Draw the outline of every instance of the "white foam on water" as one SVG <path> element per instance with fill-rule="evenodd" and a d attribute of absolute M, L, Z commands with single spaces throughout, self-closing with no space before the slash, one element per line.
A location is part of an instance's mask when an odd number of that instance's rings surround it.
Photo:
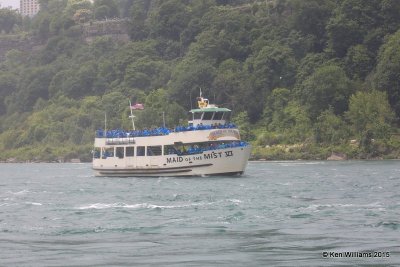
<path fill-rule="evenodd" d="M 30 192 L 29 190 L 24 189 L 24 190 L 16 192 L 12 192 L 10 191 L 8 192 L 14 195 L 22 195 L 26 194 Z"/>
<path fill-rule="evenodd" d="M 364 204 L 351 204 L 353 203 L 347 204 L 336 203 L 330 204 L 313 204 L 307 207 L 303 207 L 298 209 L 304 211 L 309 211 L 318 212 L 323 209 L 326 208 L 356 208 L 360 209 L 365 208 L 375 208 L 379 210 L 382 210 L 382 205 L 378 202 L 374 202 L 376 203 Z"/>
<path fill-rule="evenodd" d="M 25 202 L 25 204 L 36 206 L 42 206 L 43 204 L 42 203 L 32 202 Z"/>
<path fill-rule="evenodd" d="M 310 165 L 322 165 L 326 164 L 326 163 L 322 161 L 316 162 L 297 161 L 292 161 L 294 162 L 288 161 L 273 161 L 271 162 L 276 163 L 280 165 L 281 166 L 286 166 L 288 167 L 293 166 Z"/>
<path fill-rule="evenodd" d="M 103 209 L 116 208 L 137 209 L 167 209 L 182 208 L 194 206 L 199 206 L 210 205 L 214 203 L 195 203 L 176 205 L 158 205 L 147 203 L 130 204 L 122 203 L 93 203 L 95 204 L 90 204 L 82 206 L 77 207 L 76 209 L 82 210 L 93 209 Z"/>
<path fill-rule="evenodd" d="M 276 184 L 286 186 L 290 186 L 293 184 L 289 182 L 285 182 L 287 183 L 278 183 Z"/>
<path fill-rule="evenodd" d="M 24 226 L 23 229 L 25 229 L 29 231 L 40 231 L 44 229 L 44 227 L 40 226 Z"/>
<path fill-rule="evenodd" d="M 227 201 L 237 204 L 244 202 L 238 199 L 228 199 Z"/>

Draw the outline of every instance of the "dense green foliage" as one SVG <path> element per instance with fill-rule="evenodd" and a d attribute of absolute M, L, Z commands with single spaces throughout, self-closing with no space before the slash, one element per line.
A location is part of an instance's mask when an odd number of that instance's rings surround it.
<path fill-rule="evenodd" d="M 108 127 L 130 128 L 128 101 L 144 102 L 146 109 L 137 113 L 137 126 L 152 127 L 162 124 L 162 114 L 165 113 L 167 126 L 184 123 L 187 116 L 185 110 L 189 109 L 201 88 L 211 101 L 234 110 L 233 119 L 241 128 L 243 137 L 254 144 L 254 157 L 292 159 L 326 158 L 333 151 L 345 153 L 354 158 L 383 157 L 399 157 L 398 121 L 400 113 L 400 4 L 398 0 L 276 0 L 264 1 L 242 0 L 95 0 L 93 4 L 86 0 L 40 0 L 41 10 L 33 19 L 22 18 L 12 10 L 0 9 L 0 39 L 9 36 L 31 36 L 43 45 L 30 52 L 10 50 L 0 65 L 0 161 L 13 157 L 20 159 L 54 160 L 60 157 L 89 159 L 95 129 L 103 127 L 105 112 L 108 119 Z M 128 20 L 130 41 L 124 42 L 110 36 L 98 36 L 88 43 L 81 29 L 97 21 L 116 18 Z"/>

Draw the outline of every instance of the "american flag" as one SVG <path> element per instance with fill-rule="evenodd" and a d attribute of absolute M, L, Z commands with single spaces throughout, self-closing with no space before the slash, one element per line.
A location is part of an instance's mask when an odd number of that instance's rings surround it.
<path fill-rule="evenodd" d="M 144 105 L 140 103 L 135 103 L 135 104 L 130 106 L 130 109 L 133 110 L 142 110 L 144 109 Z"/>

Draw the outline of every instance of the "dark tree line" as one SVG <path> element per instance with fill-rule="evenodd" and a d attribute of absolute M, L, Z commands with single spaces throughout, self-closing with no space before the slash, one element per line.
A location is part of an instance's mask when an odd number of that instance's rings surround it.
<path fill-rule="evenodd" d="M 14 50 L 8 52 L 6 59 L 0 65 L 0 149 L 16 151 L 25 147 L 36 149 L 41 144 L 53 145 L 63 142 L 72 147 L 90 144 L 92 131 L 101 126 L 104 111 L 114 118 L 112 124 L 116 127 L 128 127 L 126 99 L 132 98 L 145 103 L 147 109 L 137 116 L 140 124 L 148 128 L 161 123 L 161 113 L 166 111 L 169 124 L 182 122 L 186 116 L 184 110 L 189 108 L 200 87 L 211 100 L 234 110 L 234 119 L 239 123 L 247 138 L 262 146 L 278 143 L 310 143 L 323 145 L 344 144 L 350 139 L 382 140 L 384 144 L 396 148 L 397 143 L 391 137 L 396 133 L 400 113 L 400 2 L 396 0 L 276 0 L 272 1 L 220 0 L 99 0 L 92 2 L 84 0 L 40 0 L 41 10 L 33 19 L 22 18 L 12 10 L 0 9 L 0 39 L 10 35 L 31 35 L 43 42 L 43 47 L 31 53 Z M 81 27 L 95 21 L 116 18 L 129 19 L 129 42 L 122 43 L 107 36 L 100 36 L 90 43 L 83 42 Z M 360 149 L 370 149 L 372 142 L 360 142 Z M 51 154 L 71 153 L 57 150 Z M 9 136 L 17 136 L 11 142 Z"/>

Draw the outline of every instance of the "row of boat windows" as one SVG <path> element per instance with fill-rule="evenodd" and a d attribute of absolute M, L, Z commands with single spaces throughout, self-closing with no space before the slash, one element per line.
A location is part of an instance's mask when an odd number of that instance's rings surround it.
<path fill-rule="evenodd" d="M 135 157 L 135 155 L 138 157 L 148 156 L 150 157 L 154 156 L 171 155 L 179 155 L 198 154 L 209 150 L 230 148 L 237 147 L 242 147 L 247 145 L 247 143 L 242 141 L 231 141 L 229 142 L 220 142 L 204 143 L 190 144 L 155 146 L 123 146 L 111 147 L 95 148 L 93 155 L 94 158 L 101 158 L 105 159 L 111 157 L 123 158 L 126 157 Z"/>
<path fill-rule="evenodd" d="M 124 147 L 120 146 L 122 147 L 111 147 L 95 148 L 94 153 L 94 158 L 106 158 L 113 157 L 122 158 L 126 157 L 143 156 L 161 156 L 162 154 L 162 146 L 130 146 Z M 164 151 L 164 155 L 168 155 L 169 154 L 165 153 L 169 151 Z M 164 146 L 164 150 L 167 149 L 168 146 Z"/>
<path fill-rule="evenodd" d="M 158 156 L 176 154 L 180 152 L 172 145 L 168 145 L 164 146 L 158 145 L 160 146 L 141 146 L 111 147 L 95 148 L 94 153 L 94 158 L 104 158 L 115 157 L 119 158 L 130 157 L 134 157 L 135 155 L 139 157 L 144 156 Z"/>
<path fill-rule="evenodd" d="M 196 120 L 201 120 L 199 119 L 206 120 L 222 120 L 224 116 L 225 112 L 205 112 L 203 113 L 195 113 L 193 114 L 193 118 Z"/>

